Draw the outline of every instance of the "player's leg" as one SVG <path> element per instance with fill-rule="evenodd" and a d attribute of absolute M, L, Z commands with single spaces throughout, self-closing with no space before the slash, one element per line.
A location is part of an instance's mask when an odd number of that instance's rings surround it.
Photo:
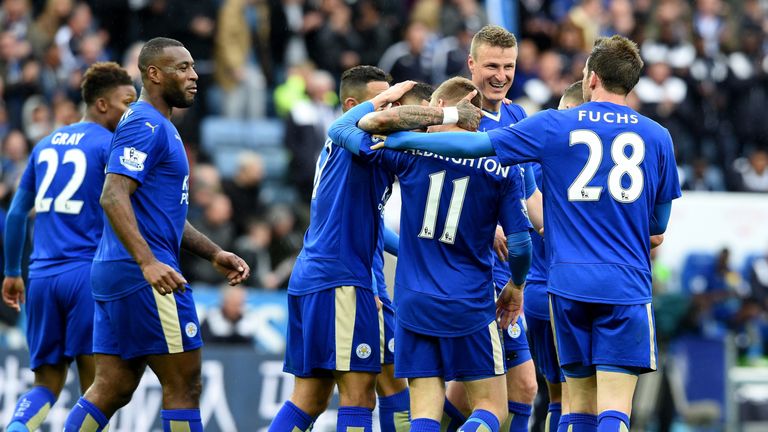
<path fill-rule="evenodd" d="M 55 278 L 33 278 L 29 279 L 25 309 L 28 318 L 27 339 L 30 352 L 31 369 L 35 372 L 35 382 L 32 388 L 19 398 L 7 430 L 18 431 L 36 430 L 43 421 L 54 404 L 63 385 L 67 364 L 63 360 L 64 332 L 59 323 L 63 320 L 56 297 L 46 299 L 47 290 L 55 283 Z"/>
<path fill-rule="evenodd" d="M 441 422 L 441 432 L 456 432 L 461 425 L 465 423 L 472 410 L 467 395 L 466 388 L 462 382 L 456 381 L 447 382 L 444 406 L 443 418 Z"/>
<path fill-rule="evenodd" d="M 534 399 L 538 390 L 538 386 L 536 379 L 535 367 L 533 361 L 529 359 L 508 369 L 506 376 L 506 381 L 508 400 L 508 414 L 507 418 L 503 423 L 500 430 L 504 432 L 527 432 L 529 420 L 532 413 Z M 523 351 L 530 357 L 527 349 Z"/>
<path fill-rule="evenodd" d="M 293 392 L 275 416 L 269 428 L 270 432 L 295 431 L 306 432 L 316 418 L 326 409 L 335 385 L 335 381 L 330 370 L 335 364 L 326 360 L 334 357 L 333 319 L 325 311 L 334 310 L 335 297 L 332 290 L 326 290 L 301 296 L 288 295 L 288 325 L 284 371 L 295 376 Z M 303 326 L 304 321 L 312 325 Z"/>
<path fill-rule="evenodd" d="M 597 409 L 599 413 L 598 422 L 598 432 L 627 432 L 629 431 L 632 402 L 634 392 L 638 378 L 636 374 L 601 370 L 597 370 Z"/>
<path fill-rule="evenodd" d="M 494 319 L 484 328 L 465 336 L 445 339 L 440 342 L 444 358 L 446 379 L 455 379 L 464 382 L 472 412 L 466 422 L 461 426 L 460 430 L 466 432 L 484 431 L 497 432 L 508 415 L 508 402 L 507 398 L 503 343 L 501 332 Z"/>
<path fill-rule="evenodd" d="M 569 395 L 569 413 L 565 420 L 567 424 L 563 425 L 563 417 L 559 430 L 563 427 L 572 432 L 595 432 L 597 427 L 597 389 L 595 375 L 595 369 L 592 365 L 592 328 L 593 312 L 599 305 L 587 304 L 550 294 L 550 315 L 552 331 L 556 342 L 557 352 L 567 383 Z"/>
<path fill-rule="evenodd" d="M 410 396 L 406 380 L 394 377 L 394 352 L 395 348 L 394 327 L 395 315 L 390 301 L 384 297 L 382 301 L 382 307 L 379 312 L 380 330 L 382 336 L 380 349 L 382 354 L 382 372 L 378 375 L 376 383 L 376 392 L 378 396 L 380 427 L 382 432 L 404 432 L 410 429 Z"/>
<path fill-rule="evenodd" d="M 595 318 L 594 330 L 594 361 L 597 366 L 597 408 L 599 415 L 598 431 L 617 432 L 630 430 L 629 417 L 631 413 L 632 401 L 637 382 L 637 375 L 656 370 L 657 362 L 656 353 L 655 326 L 651 303 L 641 305 L 615 305 L 605 306 L 606 311 Z"/>
<path fill-rule="evenodd" d="M 92 384 L 95 378 L 95 360 L 93 355 L 82 355 L 76 357 L 76 362 L 81 392 L 83 395 Z"/>
<path fill-rule="evenodd" d="M 382 373 L 378 375 L 376 383 L 376 392 L 378 396 L 378 400 L 380 423 L 381 432 L 407 432 L 410 427 L 410 395 L 406 380 L 394 377 L 394 364 L 382 364 Z"/>
<path fill-rule="evenodd" d="M 408 383 L 411 390 L 411 432 L 440 432 L 440 423 L 443 413 L 443 405 L 440 401 L 444 398 L 445 392 L 445 384 L 442 378 L 438 377 L 423 377 L 419 378 L 409 378 Z"/>
<path fill-rule="evenodd" d="M 337 422 L 337 430 L 343 432 L 360 430 L 364 432 L 372 431 L 372 413 L 376 403 L 375 387 L 376 377 L 381 371 L 382 354 L 381 349 L 382 343 L 379 314 L 373 292 L 367 289 L 345 286 L 334 289 L 334 341 L 335 353 L 334 376 L 338 384 L 340 403 Z"/>
<path fill-rule="evenodd" d="M 466 432 L 495 432 L 500 430 L 501 424 L 508 415 L 508 409 L 506 389 L 506 377 L 502 375 L 477 380 L 467 381 L 464 383 L 466 387 L 469 400 L 473 410 L 471 414 L 460 430 Z"/>
<path fill-rule="evenodd" d="M 94 354 L 96 368 L 94 382 L 71 410 L 66 420 L 64 428 L 64 432 L 74 432 L 85 430 L 98 432 L 103 430 L 108 424 L 109 420 L 115 412 L 129 402 L 142 377 L 146 364 L 144 358 L 123 359 L 116 355 Z M 97 330 L 94 335 L 95 349 L 100 350 L 98 343 L 101 333 Z"/>
<path fill-rule="evenodd" d="M 201 372 L 201 349 L 169 354 L 153 355 L 147 356 L 147 363 L 159 379 L 163 392 L 161 416 L 163 423 L 163 431 L 169 432 L 179 427 L 183 430 L 188 430 L 192 432 L 203 432 L 199 408 L 199 399 L 202 391 Z"/>
<path fill-rule="evenodd" d="M 569 393 L 567 384 L 565 381 L 565 377 L 563 376 L 563 381 L 561 384 L 561 414 L 559 422 L 551 426 L 558 432 L 566 432 L 568 427 L 571 409 L 570 410 Z"/>
<path fill-rule="evenodd" d="M 537 311 L 528 312 L 529 303 L 526 303 L 526 315 L 527 331 L 531 345 L 531 352 L 534 358 L 534 363 L 546 380 L 550 400 L 545 425 L 545 432 L 557 432 L 562 414 L 562 390 L 564 378 L 558 360 L 550 321 L 548 316 L 539 315 Z M 547 309 L 545 300 L 545 310 Z"/>

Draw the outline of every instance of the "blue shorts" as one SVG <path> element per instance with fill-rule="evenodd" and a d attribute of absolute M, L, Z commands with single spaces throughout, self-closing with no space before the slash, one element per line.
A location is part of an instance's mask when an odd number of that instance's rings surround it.
<path fill-rule="evenodd" d="M 535 316 L 527 316 L 526 321 L 528 325 L 528 334 L 531 340 L 532 349 L 532 353 L 536 367 L 549 383 L 561 383 L 565 381 L 558 359 L 554 337 L 552 333 L 551 322 L 549 319 L 544 320 L 540 319 Z"/>
<path fill-rule="evenodd" d="M 503 333 L 503 338 L 505 353 L 505 365 L 508 370 L 532 359 L 526 334 L 526 327 L 524 317 L 520 316 L 517 322 L 510 325 Z"/>
<path fill-rule="evenodd" d="M 395 328 L 395 312 L 390 299 L 388 298 L 379 298 L 382 302 L 382 309 L 380 312 L 380 320 L 384 319 L 380 325 L 380 330 L 383 334 L 383 340 L 384 344 L 382 349 L 384 354 L 382 364 L 393 364 L 394 360 L 395 340 L 394 336 Z"/>
<path fill-rule="evenodd" d="M 657 352 L 652 304 L 630 305 L 617 305 L 580 302 L 550 293 L 550 308 L 561 367 L 576 364 L 583 366 L 617 366 L 637 369 L 639 373 L 654 371 L 657 367 Z"/>
<path fill-rule="evenodd" d="M 288 294 L 288 323 L 286 356 L 283 370 L 298 377 L 317 377 L 330 376 L 332 371 L 351 371 L 379 373 L 383 359 L 382 347 L 384 338 L 380 330 L 380 317 L 372 291 L 351 286 L 337 287 L 299 296 Z"/>
<path fill-rule="evenodd" d="M 184 293 L 178 292 L 161 296 L 153 287 L 147 286 L 118 299 L 106 301 L 97 300 L 94 318 L 94 341 L 93 352 L 102 354 L 113 355 L 126 359 L 149 355 L 171 354 L 195 350 L 203 345 L 199 330 L 199 324 L 191 289 L 187 288 Z"/>
<path fill-rule="evenodd" d="M 45 364 L 53 365 L 71 361 L 77 356 L 93 354 L 93 326 L 94 302 L 91 292 L 90 272 L 91 266 L 89 262 L 60 274 L 44 277 L 30 277 L 25 308 L 27 315 L 27 339 L 31 356 L 30 368 L 34 370 Z"/>
<path fill-rule="evenodd" d="M 500 330 L 496 322 L 492 321 L 488 326 L 466 336 L 454 337 L 440 337 L 421 334 L 409 330 L 396 323 L 395 337 L 398 345 L 395 355 L 395 378 L 405 378 L 442 377 L 446 381 L 456 380 L 463 381 L 472 381 L 502 375 L 506 372 L 504 362 L 504 353 Z"/>

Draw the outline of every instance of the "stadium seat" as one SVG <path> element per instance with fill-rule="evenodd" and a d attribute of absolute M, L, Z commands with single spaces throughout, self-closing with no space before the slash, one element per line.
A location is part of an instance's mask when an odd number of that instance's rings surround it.
<path fill-rule="evenodd" d="M 681 277 L 681 291 L 686 294 L 699 294 L 706 291 L 710 274 L 714 271 L 715 257 L 713 254 L 696 252 L 688 255 L 685 260 L 682 268 Z"/>
<path fill-rule="evenodd" d="M 257 150 L 266 147 L 283 147 L 284 127 L 282 120 L 270 118 L 246 121 L 221 117 L 208 117 L 202 122 L 201 135 L 202 147 L 208 153 L 213 155 L 220 151 L 222 147 L 238 147 L 246 149 Z"/>

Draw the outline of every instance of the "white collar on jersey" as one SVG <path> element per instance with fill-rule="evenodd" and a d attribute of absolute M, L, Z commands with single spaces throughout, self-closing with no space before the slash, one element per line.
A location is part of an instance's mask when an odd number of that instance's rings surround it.
<path fill-rule="evenodd" d="M 497 122 L 499 122 L 501 117 L 501 111 L 500 109 L 498 113 L 494 114 L 488 111 L 484 110 L 482 110 L 482 114 L 486 117 L 491 119 Z"/>

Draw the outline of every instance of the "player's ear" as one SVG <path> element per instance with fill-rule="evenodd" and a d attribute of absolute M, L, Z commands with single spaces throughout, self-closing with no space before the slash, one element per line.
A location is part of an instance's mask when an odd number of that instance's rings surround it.
<path fill-rule="evenodd" d="M 598 84 L 599 78 L 596 74 L 595 71 L 590 71 L 590 74 L 588 80 L 589 88 L 592 89 L 596 88 L 597 84 Z"/>
<path fill-rule="evenodd" d="M 444 106 L 445 108 L 445 101 L 442 99 L 438 99 L 437 107 L 443 108 Z"/>
<path fill-rule="evenodd" d="M 469 71 L 473 73 L 474 71 L 475 63 L 473 58 L 471 54 L 469 54 L 467 59 L 467 63 Z"/>
<path fill-rule="evenodd" d="M 398 100 L 399 101 L 392 102 L 391 107 L 397 107 L 402 105 L 402 103 Z"/>
<path fill-rule="evenodd" d="M 160 70 L 157 66 L 153 65 L 149 65 L 147 68 L 147 72 L 146 72 L 148 79 L 152 82 L 156 84 L 160 84 L 160 80 L 159 73 L 160 75 Z"/>
<path fill-rule="evenodd" d="M 352 108 L 358 104 L 358 102 L 355 98 L 349 97 L 343 101 L 343 110 L 346 111 Z"/>
<path fill-rule="evenodd" d="M 106 99 L 104 98 L 97 98 L 97 99 L 94 104 L 98 112 L 102 114 L 106 113 L 108 110 L 108 105 L 109 105 Z"/>

